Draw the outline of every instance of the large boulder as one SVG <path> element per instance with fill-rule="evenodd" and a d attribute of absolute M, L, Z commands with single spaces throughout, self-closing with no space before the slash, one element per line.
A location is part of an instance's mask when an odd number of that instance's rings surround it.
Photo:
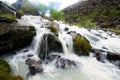
<path fill-rule="evenodd" d="M 32 29 L 35 27 L 31 26 L 24 26 L 17 23 L 18 22 L 12 23 L 7 23 L 3 22 L 1 23 L 0 24 L 0 55 L 2 55 L 6 53 L 12 52 L 12 51 L 20 49 L 29 45 L 30 45 L 30 44 L 32 41 L 33 37 L 35 34 L 35 29 Z"/>
<path fill-rule="evenodd" d="M 84 37 L 79 34 L 79 35 L 76 36 L 73 40 L 73 46 L 74 50 L 77 55 L 89 55 L 90 49 L 91 51 L 91 46 L 89 41 Z"/>
<path fill-rule="evenodd" d="M 45 59 L 47 57 L 48 53 L 55 52 L 59 52 L 59 53 L 63 52 L 62 44 L 61 43 L 56 35 L 49 34 L 45 34 L 43 37 L 42 41 L 40 45 L 40 49 L 39 56 L 41 59 Z"/>

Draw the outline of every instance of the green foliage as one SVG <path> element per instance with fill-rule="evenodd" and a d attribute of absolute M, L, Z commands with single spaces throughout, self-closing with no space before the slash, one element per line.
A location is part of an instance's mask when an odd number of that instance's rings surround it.
<path fill-rule="evenodd" d="M 12 75 L 10 73 L 10 68 L 8 64 L 5 60 L 0 59 L 0 80 L 13 80 L 12 77 Z"/>
<path fill-rule="evenodd" d="M 10 66 L 9 65 L 5 60 L 1 59 L 0 60 L 0 80 L 24 80 L 19 76 L 13 76 L 10 72 Z"/>
<path fill-rule="evenodd" d="M 74 40 L 74 44 L 73 44 L 75 51 L 78 55 L 89 55 L 89 52 L 91 48 L 91 46 L 89 42 L 86 38 L 81 36 L 77 36 Z"/>
<path fill-rule="evenodd" d="M 16 17 L 12 14 L 8 13 L 0 13 L 1 20 L 3 18 L 8 21 L 12 22 L 16 21 Z"/>
<path fill-rule="evenodd" d="M 58 30 L 53 26 L 49 27 L 49 28 L 51 31 L 52 32 L 56 34 L 58 33 Z"/>
<path fill-rule="evenodd" d="M 55 20 L 64 20 L 63 16 L 63 12 L 57 10 L 53 8 L 51 8 L 50 11 L 50 17 Z"/>
<path fill-rule="evenodd" d="M 39 3 L 41 4 L 37 5 L 37 10 L 41 13 L 39 14 L 44 14 L 45 15 L 49 9 L 50 8 L 46 5 Z"/>

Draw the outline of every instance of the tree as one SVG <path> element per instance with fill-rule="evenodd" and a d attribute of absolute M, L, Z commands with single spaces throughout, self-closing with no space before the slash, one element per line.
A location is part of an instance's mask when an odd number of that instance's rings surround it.
<path fill-rule="evenodd" d="M 37 7 L 37 9 L 40 13 L 41 14 L 45 15 L 49 9 L 48 6 L 40 3 Z"/>
<path fill-rule="evenodd" d="M 55 20 L 64 20 L 63 16 L 63 12 L 55 9 L 54 8 L 50 8 L 50 17 Z"/>

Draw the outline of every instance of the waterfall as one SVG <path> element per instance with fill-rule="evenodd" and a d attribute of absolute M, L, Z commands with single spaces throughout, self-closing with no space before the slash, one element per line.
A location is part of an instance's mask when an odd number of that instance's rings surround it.
<path fill-rule="evenodd" d="M 56 58 L 56 59 L 51 62 L 47 64 L 42 64 L 44 70 L 42 74 L 41 73 L 37 73 L 39 74 L 29 76 L 28 74 L 29 70 L 27 65 L 25 64 L 26 58 L 27 60 L 29 56 L 32 56 L 32 59 L 36 60 L 40 60 L 40 58 L 38 56 L 41 46 L 43 40 L 45 40 L 48 38 L 43 39 L 44 34 L 52 34 L 49 29 L 45 28 L 43 20 L 40 16 L 32 16 L 28 15 L 30 16 L 24 16 L 23 15 L 22 20 L 31 24 L 35 26 L 36 30 L 36 35 L 33 40 L 30 47 L 19 50 L 21 51 L 16 51 L 16 53 L 18 54 L 5 57 L 5 58 L 8 62 L 9 63 L 12 70 L 15 75 L 19 75 L 23 77 L 24 79 L 25 80 L 66 80 L 120 80 L 120 71 L 118 67 L 106 60 L 105 64 L 98 61 L 97 61 L 95 57 L 91 56 L 86 57 L 82 56 L 81 57 L 76 55 L 73 50 L 73 42 L 72 37 L 68 34 L 66 33 L 69 31 L 74 31 L 80 34 L 85 37 L 89 40 L 92 47 L 99 49 L 106 49 L 107 51 L 118 52 L 116 53 L 120 52 L 120 39 L 119 37 L 115 35 L 111 36 L 107 33 L 101 30 L 88 30 L 84 28 L 79 28 L 76 26 L 70 26 L 61 22 L 57 22 L 60 26 L 60 30 L 58 34 L 58 38 L 60 41 L 62 45 L 63 49 L 63 53 L 61 54 L 60 54 L 63 60 L 64 58 L 66 59 L 77 62 L 77 67 L 72 68 L 68 69 L 64 69 L 58 68 L 55 67 L 56 61 L 58 59 L 59 61 L 59 58 Z M 53 52 L 51 53 L 58 54 L 58 53 L 59 52 Z M 68 28 L 68 31 L 65 31 L 65 28 Z M 47 49 L 47 45 L 45 45 L 46 50 Z M 45 42 L 47 43 L 46 40 Z M 119 43 L 116 43 L 117 42 Z M 27 50 L 29 51 L 26 51 Z"/>

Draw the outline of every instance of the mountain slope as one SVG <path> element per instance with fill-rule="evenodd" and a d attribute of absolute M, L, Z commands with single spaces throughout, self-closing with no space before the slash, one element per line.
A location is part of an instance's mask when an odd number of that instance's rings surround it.
<path fill-rule="evenodd" d="M 95 26 L 92 24 L 96 24 L 103 28 L 114 27 L 120 27 L 120 0 L 85 0 L 87 1 L 78 2 L 73 5 L 69 6 L 61 11 L 65 12 L 64 13 L 65 18 L 66 22 L 76 24 L 81 24 L 79 25 L 87 27 L 91 26 Z"/>

